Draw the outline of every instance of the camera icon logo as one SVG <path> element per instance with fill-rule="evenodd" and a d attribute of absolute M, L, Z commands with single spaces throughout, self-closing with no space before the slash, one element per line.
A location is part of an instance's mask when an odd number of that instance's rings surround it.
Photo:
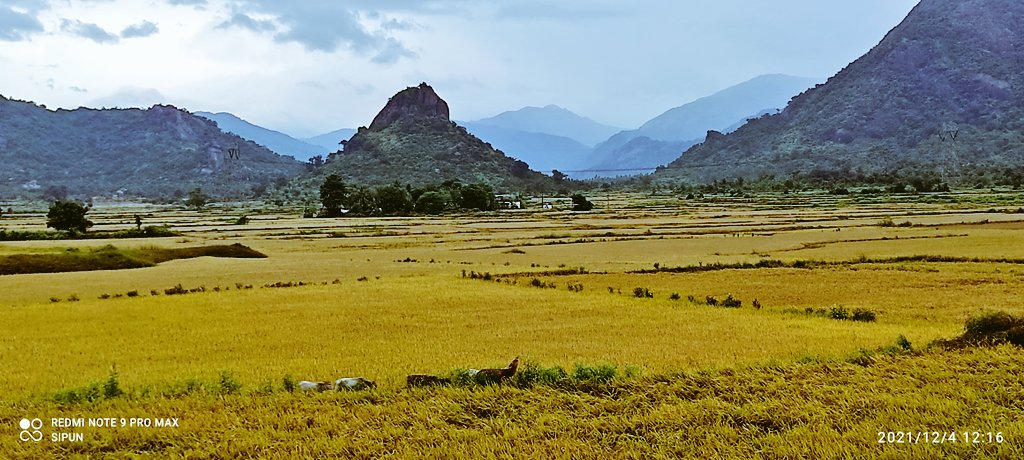
<path fill-rule="evenodd" d="M 22 419 L 20 422 L 20 427 L 22 431 L 20 432 L 19 439 L 23 442 L 38 442 L 42 441 L 43 435 L 42 431 L 43 423 L 41 419 L 36 418 L 31 420 L 27 419 Z"/>

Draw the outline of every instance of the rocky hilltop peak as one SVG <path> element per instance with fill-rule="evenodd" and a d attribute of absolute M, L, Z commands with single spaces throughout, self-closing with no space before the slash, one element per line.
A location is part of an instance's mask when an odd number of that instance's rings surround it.
<path fill-rule="evenodd" d="M 437 95 L 433 88 L 425 82 L 416 87 L 409 87 L 393 96 L 385 106 L 377 115 L 372 122 L 369 129 L 377 131 L 384 129 L 400 119 L 407 116 L 436 118 L 449 122 L 449 108 L 447 103 Z"/>
<path fill-rule="evenodd" d="M 524 190 L 539 189 L 551 185 L 550 178 L 531 170 L 527 163 L 506 156 L 449 119 L 449 107 L 428 84 L 424 83 L 416 87 L 407 88 L 392 96 L 368 128 L 362 128 L 345 143 L 344 150 L 331 154 L 318 175 L 338 174 L 349 181 L 365 185 L 389 184 L 395 182 L 419 186 L 451 181 L 466 183 L 485 183 L 502 190 Z"/>

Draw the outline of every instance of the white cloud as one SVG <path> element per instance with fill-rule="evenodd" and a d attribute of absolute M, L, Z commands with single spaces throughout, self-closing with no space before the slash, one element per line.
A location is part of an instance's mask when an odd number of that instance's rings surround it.
<path fill-rule="evenodd" d="M 257 33 L 272 32 L 276 32 L 278 28 L 274 21 L 263 19 L 265 20 L 256 19 L 244 13 L 236 12 L 227 20 L 222 22 L 216 26 L 219 29 L 229 29 L 235 27 L 246 29 Z"/>
<path fill-rule="evenodd" d="M 95 102 L 147 106 L 160 101 L 211 111 L 229 111 L 272 128 L 297 134 L 312 134 L 367 124 L 394 92 L 426 80 L 449 102 L 454 117 L 471 120 L 530 105 L 557 104 L 606 123 L 632 128 L 665 110 L 766 72 L 827 77 L 865 52 L 905 15 L 918 0 L 863 0 L 859 2 L 822 2 L 818 0 L 778 0 L 770 3 L 745 0 L 639 0 L 629 3 L 610 0 L 544 2 L 539 0 L 309 0 L 290 2 L 271 0 L 7 0 L 0 5 L 0 37 L 4 58 L 0 86 L 6 95 L 67 108 Z"/>
<path fill-rule="evenodd" d="M 127 27 L 121 32 L 120 37 L 125 39 L 132 38 L 138 38 L 147 37 L 158 33 L 159 29 L 155 23 L 148 21 L 144 21 L 140 23 L 131 25 Z"/>
<path fill-rule="evenodd" d="M 119 37 L 107 31 L 95 23 L 86 23 L 78 20 L 62 19 L 60 27 L 62 31 L 102 44 L 109 44 L 118 42 Z"/>
<path fill-rule="evenodd" d="M 218 27 L 243 27 L 255 32 L 268 33 L 279 43 L 293 42 L 302 45 L 306 50 L 330 53 L 341 50 L 350 50 L 362 55 L 370 56 L 372 61 L 379 64 L 392 64 L 403 58 L 413 58 L 417 55 L 410 50 L 399 40 L 389 33 L 394 30 L 407 30 L 410 24 L 392 19 L 386 20 L 379 29 L 373 30 L 365 23 L 359 9 L 348 3 L 319 1 L 295 2 L 283 2 L 268 0 L 236 0 L 233 4 L 235 12 L 229 20 L 221 23 Z M 273 19 L 256 20 L 253 15 L 269 16 Z"/>
<path fill-rule="evenodd" d="M 0 5 L 0 40 L 5 41 L 18 41 L 27 40 L 33 35 L 43 31 L 43 26 L 34 16 L 25 12 L 17 11 L 7 6 Z"/>

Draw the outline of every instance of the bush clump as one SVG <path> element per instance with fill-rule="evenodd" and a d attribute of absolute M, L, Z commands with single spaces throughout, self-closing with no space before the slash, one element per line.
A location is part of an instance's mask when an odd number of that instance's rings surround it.
<path fill-rule="evenodd" d="M 124 394 L 124 391 L 120 388 L 118 374 L 116 370 L 112 370 L 108 378 L 104 383 L 103 388 L 103 394 L 105 398 L 112 398 L 120 396 Z"/>
<path fill-rule="evenodd" d="M 282 387 L 285 391 L 290 393 L 295 391 L 297 387 L 297 383 L 291 375 L 285 375 L 282 379 Z"/>
<path fill-rule="evenodd" d="M 242 385 L 230 372 L 222 371 L 220 374 L 218 382 L 218 389 L 221 394 L 236 394 L 240 392 Z"/>
<path fill-rule="evenodd" d="M 639 298 L 653 298 L 654 294 L 646 288 L 642 287 L 636 287 L 633 291 L 634 297 Z"/>
<path fill-rule="evenodd" d="M 109 399 L 119 397 L 126 393 L 121 389 L 117 371 L 112 369 L 106 381 L 92 383 L 82 387 L 63 390 L 54 393 L 53 400 L 58 403 L 67 405 L 98 401 L 104 399 Z"/>
<path fill-rule="evenodd" d="M 742 301 L 734 298 L 730 295 L 729 295 L 721 302 L 721 306 L 725 308 L 742 308 Z"/>
<path fill-rule="evenodd" d="M 616 366 L 609 364 L 589 365 L 577 364 L 574 369 L 573 378 L 577 381 L 582 382 L 603 384 L 609 382 L 615 378 L 618 374 Z"/>
<path fill-rule="evenodd" d="M 953 339 L 937 342 L 941 345 L 955 348 L 967 346 L 986 345 L 995 345 L 1008 343 L 1024 347 L 1024 317 L 1017 316 L 1001 311 L 990 311 L 970 318 L 965 322 L 964 331 L 960 336 Z"/>
<path fill-rule="evenodd" d="M 816 309 L 809 306 L 803 310 L 791 309 L 784 310 L 785 313 L 796 314 L 803 314 L 807 316 L 814 316 L 844 321 L 872 322 L 876 321 L 877 314 L 870 310 L 859 308 L 853 310 L 852 312 L 843 306 L 834 306 L 827 310 L 823 308 Z"/>
<path fill-rule="evenodd" d="M 561 366 L 548 367 L 544 367 L 533 361 L 527 361 L 519 370 L 515 376 L 513 382 L 516 386 L 523 387 L 528 387 L 540 384 L 554 386 L 569 379 L 569 375 Z"/>
<path fill-rule="evenodd" d="M 829 314 L 829 318 L 837 320 L 845 320 L 850 319 L 850 312 L 845 307 L 841 306 L 835 306 L 831 308 Z"/>
<path fill-rule="evenodd" d="M 876 314 L 872 311 L 864 309 L 858 308 L 859 309 L 854 309 L 850 318 L 850 319 L 854 321 L 867 322 L 876 322 Z"/>

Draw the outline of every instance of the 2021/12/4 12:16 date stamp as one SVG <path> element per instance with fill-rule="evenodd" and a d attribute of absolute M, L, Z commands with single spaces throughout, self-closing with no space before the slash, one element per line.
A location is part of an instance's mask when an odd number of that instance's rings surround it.
<path fill-rule="evenodd" d="M 881 431 L 877 433 L 877 444 L 965 444 L 969 445 L 994 444 L 1003 444 L 1006 440 L 1003 432 L 963 431 Z"/>

